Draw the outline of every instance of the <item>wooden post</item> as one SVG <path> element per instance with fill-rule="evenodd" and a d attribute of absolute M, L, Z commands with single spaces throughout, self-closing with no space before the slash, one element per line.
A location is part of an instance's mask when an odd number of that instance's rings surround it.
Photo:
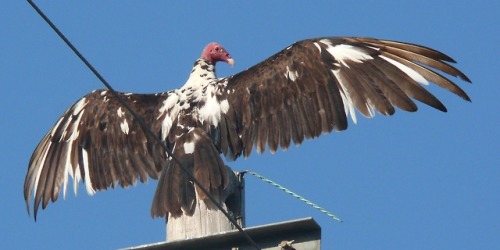
<path fill-rule="evenodd" d="M 197 195 L 196 209 L 192 216 L 183 215 L 176 217 L 169 215 L 167 223 L 167 242 L 201 237 L 229 231 L 236 229 L 226 217 L 210 200 L 201 201 Z M 225 191 L 213 197 L 233 216 L 240 226 L 244 227 L 244 205 L 243 174 L 233 172 L 228 166 L 230 176 L 228 186 Z"/>
<path fill-rule="evenodd" d="M 227 218 L 210 202 L 198 201 L 194 216 L 181 216 L 177 218 L 169 217 L 167 225 L 167 241 L 147 244 L 139 246 L 126 248 L 123 250 L 159 250 L 164 249 L 179 250 L 204 249 L 208 250 L 229 249 L 237 249 L 244 250 L 255 249 L 254 245 L 247 240 L 239 231 L 235 230 Z M 310 250 L 321 250 L 321 227 L 311 218 L 303 219 L 245 228 L 246 234 L 263 250 L 293 249 Z M 224 193 L 220 194 L 217 198 L 229 212 L 241 227 L 245 227 L 244 194 L 244 185 L 243 174 L 230 171 L 232 179 Z"/>

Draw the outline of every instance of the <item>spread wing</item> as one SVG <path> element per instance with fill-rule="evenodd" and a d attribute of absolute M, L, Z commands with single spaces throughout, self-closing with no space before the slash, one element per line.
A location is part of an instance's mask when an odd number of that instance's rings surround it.
<path fill-rule="evenodd" d="M 71 176 L 76 194 L 79 180 L 84 181 L 87 193 L 92 194 L 97 190 L 101 190 L 118 185 L 125 187 L 132 185 L 138 180 L 145 182 L 148 176 L 152 178 L 157 178 L 161 169 L 165 165 L 167 158 L 163 150 L 154 140 L 144 133 L 137 121 L 120 104 L 107 90 L 97 90 L 85 96 L 68 109 L 54 126 L 45 136 L 38 145 L 31 158 L 24 186 L 24 194 L 28 209 L 32 193 L 34 197 L 34 214 L 36 219 L 37 209 L 41 203 L 44 209 L 51 200 L 56 202 L 62 187 L 64 196 Z M 151 126 L 152 130 L 160 136 L 164 116 L 158 117 L 158 111 L 168 94 L 120 94 L 127 101 L 132 109 L 139 113 L 147 124 Z"/>
<path fill-rule="evenodd" d="M 376 111 L 385 115 L 392 115 L 395 111 L 395 107 L 407 111 L 416 111 L 417 107 L 413 100 L 417 100 L 442 111 L 446 111 L 445 106 L 435 97 L 423 87 L 432 82 L 469 101 L 471 100 L 461 88 L 435 70 L 460 78 L 465 81 L 471 82 L 463 73 L 449 64 L 453 59 L 438 51 L 417 45 L 392 41 L 364 38 L 332 37 L 299 41 L 249 69 L 219 81 L 223 89 L 220 99 L 228 99 L 229 109 L 221 120 L 217 137 L 221 150 L 230 158 L 235 158 L 242 154 L 249 157 L 254 145 L 259 153 L 268 147 L 272 153 L 279 147 L 286 150 L 292 142 L 299 144 L 306 138 L 313 138 L 333 130 L 343 130 L 347 128 L 349 115 L 356 122 L 355 110 L 367 117 L 372 117 Z"/>

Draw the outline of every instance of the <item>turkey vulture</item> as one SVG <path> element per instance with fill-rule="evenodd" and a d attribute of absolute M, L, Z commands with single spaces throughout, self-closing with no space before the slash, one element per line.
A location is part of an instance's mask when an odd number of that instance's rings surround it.
<path fill-rule="evenodd" d="M 347 37 L 328 37 L 299 41 L 249 69 L 225 78 L 216 78 L 215 66 L 218 61 L 234 64 L 231 55 L 218 43 L 210 43 L 205 47 L 200 58 L 196 60 L 187 81 L 181 88 L 162 93 L 150 94 L 118 93 L 150 126 L 154 133 L 209 192 L 215 193 L 224 189 L 228 182 L 228 171 L 221 157 L 235 159 L 242 155 L 248 158 L 254 147 L 260 154 L 267 148 L 274 153 L 278 148 L 287 149 L 292 143 L 299 145 L 306 138 L 314 138 L 334 130 L 341 131 L 347 128 L 349 115 L 356 124 L 356 111 L 367 117 L 373 117 L 376 111 L 385 115 L 392 115 L 396 108 L 412 112 L 418 109 L 413 99 L 445 112 L 445 106 L 423 87 L 432 82 L 470 102 L 468 95 L 458 86 L 435 70 L 470 82 L 467 76 L 449 64 L 456 61 L 441 52 L 414 44 L 369 38 Z M 67 110 L 40 142 L 31 157 L 24 185 L 24 195 L 29 214 L 31 197 L 34 196 L 34 218 L 41 203 L 43 209 L 50 201 L 55 202 L 62 191 L 65 197 L 70 175 L 76 192 L 80 179 L 84 182 L 88 194 L 119 185 L 125 188 L 139 181 L 144 182 L 149 178 L 159 179 L 151 210 L 151 216 L 191 214 L 197 191 L 201 199 L 207 198 L 167 154 L 152 136 L 143 131 L 134 117 L 120 105 L 117 99 L 107 90 L 96 90 L 81 98 Z"/>

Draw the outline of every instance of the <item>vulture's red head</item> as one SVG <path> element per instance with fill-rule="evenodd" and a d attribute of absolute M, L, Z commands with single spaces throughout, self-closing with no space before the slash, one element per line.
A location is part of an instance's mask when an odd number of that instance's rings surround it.
<path fill-rule="evenodd" d="M 204 49 L 202 53 L 201 58 L 215 65 L 218 61 L 223 61 L 233 66 L 234 62 L 234 61 L 230 55 L 220 44 L 213 42 L 207 45 Z"/>

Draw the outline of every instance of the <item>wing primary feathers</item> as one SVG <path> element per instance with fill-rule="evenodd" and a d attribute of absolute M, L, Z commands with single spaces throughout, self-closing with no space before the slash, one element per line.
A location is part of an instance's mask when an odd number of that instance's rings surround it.
<path fill-rule="evenodd" d="M 51 155 L 48 162 L 46 162 L 45 168 L 47 169 L 47 173 L 45 175 L 45 186 L 39 190 L 43 190 L 44 194 L 42 208 L 45 208 L 50 200 L 52 200 L 54 196 L 53 194 L 56 183 L 55 183 L 57 179 L 57 169 L 59 165 L 59 157 L 55 157 L 58 155 L 62 155 L 62 145 L 56 143 L 55 147 L 52 148 L 54 152 Z"/>
<path fill-rule="evenodd" d="M 404 91 L 406 95 L 411 97 L 419 101 L 437 109 L 441 111 L 446 112 L 446 108 L 438 99 L 410 77 L 406 74 L 402 74 L 395 66 L 390 64 L 386 64 L 381 61 L 379 65 L 385 65 L 386 67 L 393 68 L 388 70 L 384 71 L 387 77 L 393 81 L 398 83 L 398 86 Z M 416 111 L 417 109 L 415 105 L 415 109 L 409 110 L 410 111 Z"/>
<path fill-rule="evenodd" d="M 428 57 L 453 63 L 456 63 L 456 61 L 450 57 L 443 53 L 434 49 L 419 45 L 388 40 L 376 39 L 372 38 L 360 37 L 354 37 L 352 38 L 346 38 L 346 40 L 354 43 L 359 42 L 366 43 L 364 44 L 369 44 L 377 48 L 386 49 L 386 48 L 401 49 L 402 51 L 406 51 L 411 52 L 416 55 L 425 55 Z"/>
<path fill-rule="evenodd" d="M 398 85 L 397 81 L 404 81 L 400 77 L 396 76 L 398 71 L 394 71 L 394 66 L 391 64 L 379 59 L 375 59 L 375 60 L 365 63 L 377 73 L 373 75 L 374 80 L 373 83 L 376 84 L 383 94 L 391 104 L 403 110 L 412 112 L 417 110 L 417 106 L 408 96 Z M 394 109 L 393 108 L 388 114 L 394 114 Z"/>
<path fill-rule="evenodd" d="M 387 58 L 389 58 L 405 65 L 409 67 L 417 72 L 426 78 L 435 83 L 441 87 L 459 96 L 467 101 L 471 101 L 470 97 L 457 85 L 445 77 L 434 71 L 428 68 L 427 68 L 403 58 L 401 58 L 396 55 L 382 53 Z M 464 81 L 470 82 L 468 79 Z M 462 74 L 464 73 L 459 72 Z"/>
<path fill-rule="evenodd" d="M 396 48 L 386 47 L 382 50 L 382 54 L 391 54 L 398 57 L 403 58 L 408 61 L 414 61 L 428 66 L 439 70 L 450 75 L 457 77 L 467 82 L 470 82 L 470 79 L 464 74 L 456 68 L 450 65 L 439 60 L 439 58 L 435 58 L 421 54 L 417 54 L 413 52 L 410 52 Z"/>

